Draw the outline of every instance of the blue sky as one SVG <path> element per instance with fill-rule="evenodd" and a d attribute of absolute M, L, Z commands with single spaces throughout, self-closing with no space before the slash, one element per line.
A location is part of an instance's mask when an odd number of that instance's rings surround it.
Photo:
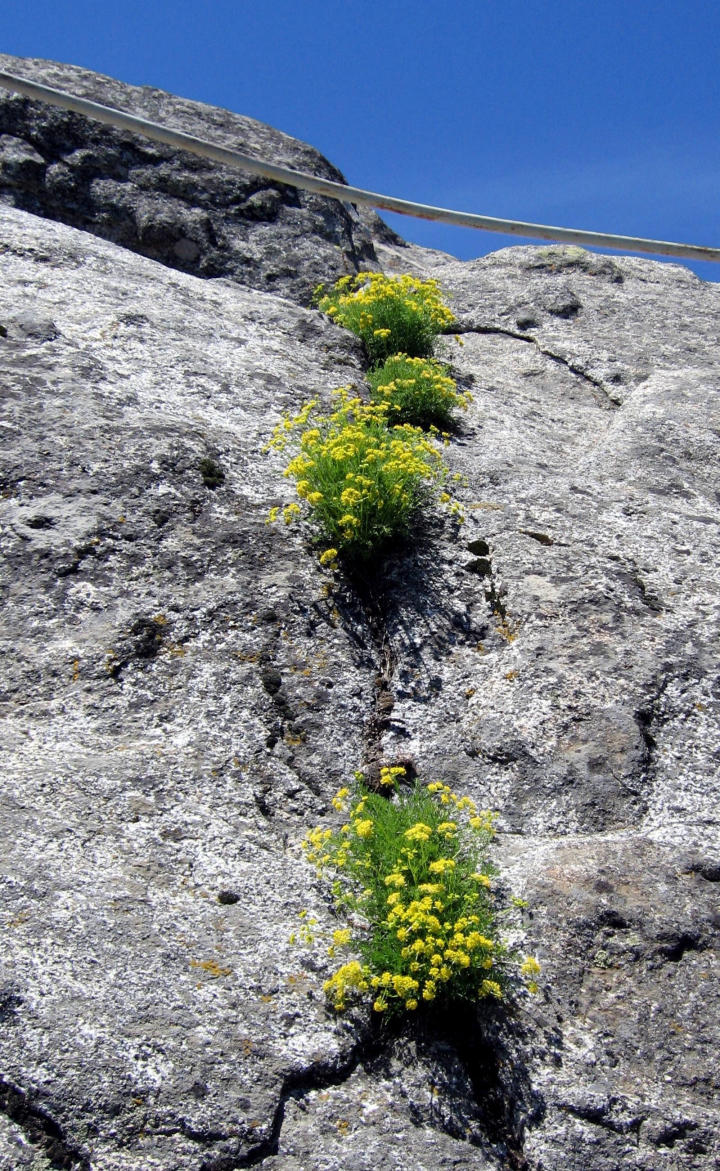
<path fill-rule="evenodd" d="M 599 0 L 445 0 L 335 0 L 204 0 L 129 0 L 112 4 L 99 0 L 6 0 L 0 24 L 0 48 L 7 53 L 73 62 L 136 84 L 149 84 L 253 116 L 317 146 L 355 185 L 402 197 L 505 218 L 720 246 L 718 199 L 720 188 L 720 6 L 699 0 Z M 386 215 L 404 237 L 467 259 L 518 241 L 499 236 Z M 692 264 L 705 279 L 720 280 L 720 264 Z"/>

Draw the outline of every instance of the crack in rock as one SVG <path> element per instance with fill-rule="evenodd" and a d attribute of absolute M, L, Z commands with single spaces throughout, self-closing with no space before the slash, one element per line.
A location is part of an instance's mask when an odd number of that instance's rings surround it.
<path fill-rule="evenodd" d="M 452 329 L 455 334 L 501 335 L 528 344 L 533 345 L 538 352 L 550 360 L 562 366 L 575 376 L 588 383 L 595 390 L 599 390 L 603 396 L 602 400 L 596 395 L 592 396 L 607 409 L 617 410 L 621 404 L 602 380 L 592 375 L 568 359 L 546 348 L 533 336 L 502 327 L 477 325 L 465 326 L 459 323 Z"/>
<path fill-rule="evenodd" d="M 0 1077 L 0 1112 L 21 1128 L 33 1146 L 41 1149 L 50 1166 L 59 1171 L 91 1171 L 91 1164 L 78 1145 L 68 1139 L 59 1125 L 43 1108 L 36 1104 L 28 1094 L 4 1079 Z"/>
<path fill-rule="evenodd" d="M 362 1035 L 346 1054 L 334 1060 L 315 1062 L 303 1069 L 291 1072 L 284 1078 L 268 1136 L 245 1154 L 237 1158 L 222 1158 L 203 1162 L 199 1171 L 237 1171 L 241 1168 L 257 1166 L 267 1158 L 278 1153 L 287 1102 L 291 1099 L 301 1100 L 311 1092 L 342 1084 L 350 1078 L 360 1064 L 368 1062 L 381 1053 L 385 1040 L 378 1030 L 375 1036 L 368 1034 Z"/>
<path fill-rule="evenodd" d="M 346 1055 L 332 1062 L 318 1062 L 285 1077 L 268 1135 L 243 1156 L 211 1158 L 202 1163 L 200 1171 L 230 1171 L 262 1164 L 266 1159 L 284 1155 L 311 1141 L 316 1124 L 317 1101 L 298 1128 L 298 1115 L 285 1114 L 289 1101 L 301 1102 L 316 1091 L 347 1085 L 360 1068 L 377 1088 L 395 1086 L 405 1114 L 413 1127 L 443 1135 L 464 1147 L 479 1151 L 495 1166 L 514 1171 L 530 1171 L 524 1148 L 526 1130 L 539 1122 L 545 1114 L 545 1102 L 531 1084 L 521 1051 L 522 1045 L 516 1025 L 510 1027 L 492 1012 L 483 1018 L 467 1005 L 427 1013 L 409 1029 L 406 1022 L 369 1022 L 369 1028 Z M 292 1126 L 287 1150 L 281 1141 L 286 1121 Z M 368 1089 L 350 1085 L 347 1092 L 365 1097 Z"/>

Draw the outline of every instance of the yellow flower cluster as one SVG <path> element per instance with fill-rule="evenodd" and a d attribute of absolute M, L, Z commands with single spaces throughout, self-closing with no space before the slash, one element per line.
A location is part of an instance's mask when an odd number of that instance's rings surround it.
<path fill-rule="evenodd" d="M 307 946 L 313 944 L 315 939 L 314 929 L 318 924 L 317 919 L 308 915 L 308 911 L 304 910 L 299 913 L 301 924 L 297 931 L 292 932 L 289 938 L 290 944 L 301 943 Z"/>
<path fill-rule="evenodd" d="M 362 993 L 368 991 L 370 987 L 368 968 L 357 961 L 352 961 L 340 967 L 324 984 L 323 988 L 327 996 L 333 1001 L 333 1005 L 336 1011 L 341 1012 L 347 1007 L 347 998 L 349 991 Z"/>
<path fill-rule="evenodd" d="M 419 821 L 405 831 L 404 837 L 413 842 L 419 842 L 424 843 L 428 841 L 432 834 L 432 828 L 428 825 Z"/>
<path fill-rule="evenodd" d="M 316 866 L 318 874 L 322 873 L 323 867 L 336 858 L 337 854 L 331 847 L 331 841 L 333 837 L 333 831 L 328 828 L 317 827 L 307 832 L 302 844 L 307 860 Z M 341 809 L 338 796 L 334 799 L 339 802 L 337 807 Z"/>
<path fill-rule="evenodd" d="M 442 821 L 437 827 L 437 831 L 438 833 L 447 837 L 452 837 L 457 834 L 458 826 L 456 822 L 452 821 Z"/>
<path fill-rule="evenodd" d="M 451 984 L 461 973 L 464 977 L 470 969 L 489 970 L 503 953 L 503 948 L 480 929 L 483 924 L 482 915 L 472 910 L 473 895 L 459 891 L 452 879 L 456 866 L 454 859 L 438 859 L 427 868 L 434 874 L 451 876 L 451 882 L 422 883 L 417 888 L 422 897 L 410 897 L 405 901 L 397 889 L 386 897 L 387 910 L 384 925 L 398 942 L 400 959 L 405 962 L 423 1000 L 429 1002 L 435 999 L 442 987 Z M 476 986 L 476 996 L 481 997 L 495 993 L 489 991 L 487 979 L 483 978 Z M 409 858 L 407 869 L 409 878 L 414 865 Z M 387 973 L 383 973 L 383 988 L 388 989 Z M 405 886 L 405 875 L 400 871 L 396 877 L 402 878 Z M 458 914 L 458 907 L 464 908 L 464 913 Z"/>
<path fill-rule="evenodd" d="M 528 991 L 533 994 L 538 991 L 538 985 L 535 977 L 541 972 L 541 966 L 535 957 L 529 956 L 525 958 L 520 968 L 521 974 L 526 978 Z"/>
<path fill-rule="evenodd" d="M 332 958 L 337 948 L 352 947 L 362 959 L 341 966 L 324 986 L 336 1010 L 342 1012 L 351 997 L 370 994 L 376 1012 L 414 1011 L 422 1004 L 456 996 L 473 999 L 502 998 L 512 960 L 498 935 L 491 889 L 491 868 L 483 856 L 494 833 L 494 814 L 479 810 L 469 797 L 460 797 L 441 781 L 398 790 L 396 781 L 405 771 L 401 766 L 381 766 L 381 791 L 369 790 L 359 775 L 354 789 L 340 788 L 332 804 L 348 818 L 336 830 L 314 829 L 305 837 L 304 850 L 321 874 L 329 870 L 335 875 L 332 887 L 336 908 L 352 925 L 334 930 L 327 952 Z M 529 956 L 520 969 L 530 991 L 535 991 L 539 963 Z"/>
<path fill-rule="evenodd" d="M 373 1005 L 374 1011 L 381 1012 L 386 1010 L 391 996 L 404 1002 L 404 1007 L 410 1011 L 414 1011 L 418 1006 L 416 995 L 420 988 L 420 982 L 413 977 L 395 973 L 386 970 L 380 975 L 373 976 L 370 981 L 371 988 L 380 992 Z"/>
<path fill-rule="evenodd" d="M 268 447 L 282 451 L 293 439 L 299 448 L 284 474 L 295 479 L 298 499 L 307 503 L 313 519 L 331 545 L 320 557 L 323 564 L 333 568 L 339 555 L 351 561 L 365 561 L 388 543 L 409 531 L 412 516 L 436 489 L 440 501 L 460 524 L 464 519 L 462 508 L 443 487 L 449 472 L 426 430 L 447 443 L 450 438 L 437 427 L 449 423 L 453 406 L 466 406 L 471 396 L 460 393 L 445 367 L 429 358 L 437 335 L 447 330 L 455 318 L 442 301 L 437 282 L 365 272 L 340 279 L 331 290 L 316 289 L 315 300 L 321 310 L 362 338 L 373 368 L 369 374 L 374 400 L 368 404 L 341 387 L 335 393 L 339 400 L 331 414 L 322 415 L 317 399 L 309 400 L 295 417 L 288 416 L 277 426 Z M 303 513 L 295 502 L 282 509 L 283 520 L 289 525 Z M 272 524 L 281 511 L 273 506 L 267 519 Z M 385 359 L 382 370 L 374 368 Z"/>
<path fill-rule="evenodd" d="M 294 432 L 299 431 L 299 451 L 289 462 L 284 474 L 295 479 L 298 497 L 309 505 L 313 516 L 333 546 L 322 555 L 322 564 L 332 564 L 340 552 L 362 559 L 374 553 L 381 545 L 408 529 L 411 516 L 434 485 L 440 493 L 448 472 L 437 448 L 421 429 L 408 425 L 388 427 L 387 408 L 384 404 L 367 404 L 343 386 L 335 392 L 335 408 L 328 416 L 319 413 L 316 403 L 303 408 L 296 416 L 284 419 L 276 428 L 268 447 L 284 451 Z M 282 509 L 287 524 L 301 514 L 300 504 L 294 503 Z M 272 509 L 267 520 L 276 520 L 279 509 Z"/>
<path fill-rule="evenodd" d="M 401 766 L 382 766 L 380 770 L 379 782 L 382 787 L 389 788 L 394 787 L 398 779 L 405 776 L 406 772 L 405 768 Z"/>
<path fill-rule="evenodd" d="M 429 863 L 428 869 L 430 874 L 443 875 L 446 871 L 455 869 L 456 864 L 455 860 L 451 858 L 440 858 L 433 862 Z"/>
<path fill-rule="evenodd" d="M 388 277 L 380 273 L 362 272 L 354 276 L 343 277 L 328 291 L 322 285 L 316 289 L 314 300 L 320 310 L 359 336 L 363 340 L 371 362 L 381 361 L 392 353 L 403 352 L 411 356 L 427 356 L 432 354 L 436 336 L 448 330 L 456 318 L 443 302 L 439 285 L 435 280 L 423 281 L 410 276 Z"/>
<path fill-rule="evenodd" d="M 461 393 L 446 367 L 433 359 L 414 357 L 401 353 L 390 355 L 383 364 L 370 372 L 368 376 L 374 400 L 387 406 L 389 419 L 393 422 L 407 422 L 425 428 L 447 427 L 451 422 L 453 410 L 458 407 L 466 408 L 472 400 L 470 393 Z"/>

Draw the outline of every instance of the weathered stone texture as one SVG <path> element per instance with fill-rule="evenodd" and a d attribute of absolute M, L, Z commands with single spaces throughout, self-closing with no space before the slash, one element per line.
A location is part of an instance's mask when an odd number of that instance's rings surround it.
<path fill-rule="evenodd" d="M 397 239 L 375 214 L 207 161 L 130 133 L 113 130 L 83 117 L 4 91 L 0 89 L 0 201 L 78 227 L 185 272 L 204 277 L 227 276 L 250 287 L 277 293 L 308 305 L 315 285 L 375 263 L 373 238 Z M 255 120 L 178 97 L 147 86 L 131 86 L 75 66 L 0 54 L 1 69 L 268 161 L 343 183 L 342 174 L 313 148 Z"/>
<path fill-rule="evenodd" d="M 1 582 L 0 639 L 4 761 L 0 999 L 0 1168 L 213 1171 L 257 1165 L 281 1169 L 426 1168 L 710 1171 L 720 1165 L 718 942 L 720 744 L 718 671 L 719 291 L 676 266 L 555 248 L 512 248 L 467 265 L 411 246 L 374 241 L 383 268 L 437 275 L 457 312 L 463 344 L 445 343 L 457 374 L 475 397 L 446 450 L 468 517 L 463 528 L 434 516 L 418 526 L 416 548 L 395 551 L 360 591 L 323 575 L 303 529 L 266 526 L 267 509 L 290 498 L 280 459 L 260 452 L 280 414 L 343 383 L 364 384 L 361 346 L 297 300 L 301 283 L 338 274 L 324 237 L 305 221 L 313 280 L 300 258 L 280 297 L 259 289 L 223 243 L 224 280 L 206 280 L 102 239 L 5 204 L 0 206 Z M 303 829 L 327 817 L 336 785 L 380 757 L 411 759 L 426 778 L 440 776 L 500 813 L 498 857 L 508 888 L 529 901 L 518 943 L 543 961 L 542 994 L 505 1012 L 417 1020 L 405 1031 L 380 1030 L 361 1012 L 342 1022 L 325 1012 L 323 961 L 288 944 L 301 907 L 332 925 L 325 897 L 298 854 Z M 27 123 L 0 143 L 15 194 L 49 163 L 39 141 L 55 115 L 10 98 Z M 233 116 L 142 90 L 151 117 L 183 109 L 195 133 L 221 133 Z M 41 75 L 110 101 L 107 78 L 43 64 Z M 75 150 L 117 151 L 113 136 L 77 119 Z M 228 178 L 210 167 L 184 201 L 188 216 L 204 206 L 196 193 Z M 276 135 L 269 145 L 296 161 L 306 148 Z M 276 220 L 266 239 L 286 249 Z"/>
<path fill-rule="evenodd" d="M 530 1167 L 714 1167 L 718 1158 L 715 985 L 718 973 L 718 787 L 720 782 L 717 565 L 720 434 L 717 322 L 720 292 L 678 267 L 625 258 L 607 261 L 574 249 L 509 249 L 467 266 L 434 256 L 430 262 L 458 313 L 464 346 L 452 357 L 459 373 L 473 382 L 475 402 L 452 445 L 453 462 L 466 476 L 467 526 L 443 563 L 434 549 L 392 582 L 388 619 L 396 652 L 396 702 L 385 751 L 403 750 L 501 810 L 506 867 L 534 910 L 528 933 L 546 962 L 548 1000 L 559 1012 L 559 1067 L 538 1073 L 547 1112 L 542 1125 L 529 1129 L 524 1151 Z M 579 310 L 570 317 L 546 314 L 560 282 Z M 534 320 L 521 334 L 514 319 L 520 304 Z M 395 251 L 384 262 L 406 267 Z"/>

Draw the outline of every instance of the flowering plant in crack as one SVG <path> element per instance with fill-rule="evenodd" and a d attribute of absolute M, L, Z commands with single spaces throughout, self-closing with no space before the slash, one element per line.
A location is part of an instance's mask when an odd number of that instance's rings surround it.
<path fill-rule="evenodd" d="M 385 404 L 390 422 L 394 424 L 406 423 L 423 428 L 449 426 L 452 421 L 452 412 L 457 407 L 466 408 L 472 400 L 471 394 L 458 391 L 456 382 L 450 375 L 446 366 L 430 358 L 410 357 L 406 354 L 400 353 L 391 356 L 380 366 L 373 369 L 368 376 L 373 400 Z"/>
<path fill-rule="evenodd" d="M 352 395 L 348 387 L 334 391 L 335 407 L 328 415 L 321 412 L 318 400 L 310 400 L 295 417 L 286 417 L 276 428 L 268 447 L 282 452 L 292 443 L 296 451 L 285 470 L 285 476 L 295 479 L 297 496 L 302 503 L 292 502 L 281 511 L 287 524 L 307 510 L 327 547 L 320 560 L 328 565 L 340 554 L 352 561 L 365 561 L 385 545 L 408 532 L 419 510 L 435 495 L 454 513 L 461 510 L 444 489 L 449 472 L 432 437 L 410 424 L 389 427 L 386 404 L 369 404 Z M 277 520 L 281 510 L 274 507 L 267 516 L 270 522 Z"/>
<path fill-rule="evenodd" d="M 345 276 L 329 289 L 322 285 L 315 290 L 314 302 L 321 311 L 362 339 L 371 366 L 400 351 L 410 356 L 427 357 L 433 355 L 436 337 L 447 331 L 455 321 L 452 311 L 443 303 L 439 285 L 435 280 L 421 280 L 408 275 L 389 277 L 377 272 L 362 272 L 354 276 Z"/>
<path fill-rule="evenodd" d="M 478 810 L 470 798 L 460 797 L 440 781 L 408 788 L 399 785 L 405 769 L 384 767 L 380 773 L 381 792 L 369 789 L 360 773 L 352 789 L 342 787 L 332 803 L 347 819 L 337 828 L 315 828 L 306 835 L 302 848 L 320 876 L 329 878 L 336 912 L 346 924 L 335 930 L 327 952 L 332 958 L 347 951 L 351 955 L 327 980 L 323 988 L 335 1011 L 342 1012 L 353 1000 L 370 997 L 376 1013 L 415 1012 L 421 1004 L 436 1001 L 502 999 L 518 960 L 501 939 L 493 883 L 496 871 L 487 854 L 494 835 L 494 814 Z M 537 960 L 528 956 L 520 969 L 531 991 L 536 990 Z"/>

